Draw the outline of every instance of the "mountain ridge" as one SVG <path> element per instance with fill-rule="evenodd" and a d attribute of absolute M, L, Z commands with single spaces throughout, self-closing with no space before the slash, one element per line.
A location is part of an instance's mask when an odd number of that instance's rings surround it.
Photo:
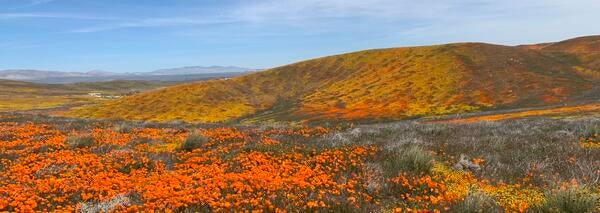
<path fill-rule="evenodd" d="M 25 69 L 8 69 L 6 70 L 0 70 L 0 79 L 9 80 L 25 81 L 30 80 L 35 80 L 47 78 L 52 77 L 94 77 L 110 75 L 109 73 L 103 72 L 92 71 L 88 72 L 74 72 L 52 71 L 43 70 Z"/>
<path fill-rule="evenodd" d="M 200 72 L 186 69 L 176 68 L 173 73 L 166 72 L 162 73 L 154 71 L 152 72 L 128 73 L 117 73 L 98 70 L 83 72 L 53 71 L 26 69 L 18 69 L 0 70 L 0 79 L 9 80 L 34 82 L 35 83 L 67 83 L 90 82 L 102 82 L 120 80 L 143 81 L 194 81 L 218 78 L 227 78 L 236 76 L 247 72 L 256 71 L 252 69 L 241 68 L 231 71 L 223 71 L 228 69 L 228 67 L 222 67 L 214 66 L 211 72 L 211 67 L 205 67 L 204 72 Z M 237 70 L 245 70 L 239 72 Z"/>
<path fill-rule="evenodd" d="M 234 66 L 188 66 L 184 67 L 172 68 L 165 69 L 161 69 L 152 71 L 145 74 L 163 75 L 167 75 L 198 74 L 221 73 L 239 72 L 237 73 L 252 71 L 256 69 L 245 68 Z"/>

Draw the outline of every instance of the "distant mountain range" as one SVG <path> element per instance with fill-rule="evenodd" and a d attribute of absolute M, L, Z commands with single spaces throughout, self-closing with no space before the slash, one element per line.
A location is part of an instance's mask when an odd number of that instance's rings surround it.
<path fill-rule="evenodd" d="M 251 69 L 247 68 L 232 66 L 211 66 L 207 67 L 199 66 L 191 66 L 187 67 L 176 68 L 166 69 L 162 69 L 153 71 L 146 74 L 159 75 L 181 75 L 198 74 L 221 73 L 238 73 L 250 71 L 255 71 L 255 69 Z"/>
<path fill-rule="evenodd" d="M 108 76 L 113 75 L 112 73 L 92 71 L 90 72 L 67 72 L 53 71 L 31 70 L 0 70 L 0 79 L 11 80 L 30 81 L 43 79 L 50 78 L 57 78 L 64 77 L 68 78 L 73 77 L 91 77 Z"/>
<path fill-rule="evenodd" d="M 148 72 L 124 73 L 116 73 L 96 70 L 87 72 L 72 72 L 50 71 L 22 69 L 4 70 L 0 70 L 0 79 L 34 82 L 39 83 L 65 83 L 88 82 L 96 82 L 120 80 L 138 80 L 161 81 L 187 81 L 202 80 L 214 78 L 233 77 L 248 72 L 257 70 L 253 69 L 231 66 L 211 66 L 207 67 L 197 66 L 191 66 L 185 67 L 168 69 L 164 69 Z"/>

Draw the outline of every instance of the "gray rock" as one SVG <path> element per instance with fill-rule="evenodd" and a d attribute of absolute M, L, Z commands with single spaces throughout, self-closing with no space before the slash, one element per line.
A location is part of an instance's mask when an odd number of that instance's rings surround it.
<path fill-rule="evenodd" d="M 459 161 L 452 167 L 455 170 L 464 171 L 468 171 L 475 172 L 481 170 L 481 168 L 479 165 L 472 163 L 467 155 L 461 153 Z"/>

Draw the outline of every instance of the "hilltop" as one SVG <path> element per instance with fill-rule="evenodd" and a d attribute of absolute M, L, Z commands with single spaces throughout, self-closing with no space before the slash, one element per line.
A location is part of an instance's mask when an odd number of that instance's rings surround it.
<path fill-rule="evenodd" d="M 505 108 L 542 106 L 584 100 L 599 81 L 600 65 L 599 48 L 600 36 L 578 38 L 560 42 L 535 45 L 507 46 L 482 43 L 463 43 L 429 46 L 380 49 L 363 51 L 314 59 L 229 79 L 223 79 L 173 86 L 70 111 L 66 115 L 90 118 L 115 118 L 158 121 L 179 120 L 194 122 L 217 122 L 243 120 L 338 119 L 351 120 L 374 119 L 398 119 Z"/>

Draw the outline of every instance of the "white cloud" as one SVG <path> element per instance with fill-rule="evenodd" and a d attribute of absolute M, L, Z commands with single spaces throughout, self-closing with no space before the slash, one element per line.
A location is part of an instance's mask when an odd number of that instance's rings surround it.
<path fill-rule="evenodd" d="M 54 1 L 56 0 L 29 0 L 31 6 L 32 5 L 37 5 L 49 3 Z"/>
<path fill-rule="evenodd" d="M 57 0 L 20 0 L 20 6 L 11 9 L 21 9 L 33 7 L 39 6 L 51 3 L 51 2 L 55 2 Z"/>
<path fill-rule="evenodd" d="M 534 29 L 537 25 L 546 26 L 545 19 L 564 17 L 570 19 L 575 19 L 584 15 L 600 19 L 599 15 L 589 15 L 596 14 L 600 9 L 600 5 L 597 0 L 579 0 L 575 1 L 553 0 L 507 0 L 503 1 L 491 0 L 424 0 L 418 1 L 408 0 L 258 0 L 256 1 L 241 1 L 235 4 L 221 7 L 210 13 L 197 14 L 173 11 L 181 15 L 165 16 L 127 17 L 125 13 L 121 18 L 110 18 L 82 15 L 43 13 L 0 13 L 0 19 L 35 18 L 81 19 L 104 20 L 70 31 L 77 33 L 87 33 L 132 28 L 156 28 L 185 26 L 188 30 L 209 25 L 225 24 L 274 26 L 275 25 L 293 27 L 314 32 L 329 30 L 350 30 L 360 24 L 365 25 L 373 24 L 373 29 L 397 28 L 396 33 L 400 31 L 427 33 L 426 30 L 435 30 L 446 31 L 450 28 L 463 25 L 471 27 L 485 27 L 486 20 L 492 20 L 503 25 L 510 23 L 517 24 L 521 21 L 532 24 Z M 53 0 L 31 0 L 40 4 L 47 3 Z"/>
<path fill-rule="evenodd" d="M 236 21 L 225 18 L 214 18 L 192 17 L 168 17 L 166 18 L 148 18 L 129 20 L 121 22 L 115 22 L 102 25 L 95 26 L 77 29 L 70 31 L 77 33 L 87 33 L 94 32 L 107 31 L 128 28 L 137 28 L 160 27 L 185 26 L 209 25 L 214 24 L 220 24 L 231 23 Z"/>
<path fill-rule="evenodd" d="M 135 18 L 124 21 L 119 21 L 73 30 L 72 32 L 84 33 L 115 30 L 127 28 L 167 27 L 178 26 L 200 26 L 214 24 L 232 23 L 249 24 L 254 24 L 258 23 L 267 24 L 279 23 L 283 22 L 288 25 L 304 24 L 330 18 L 350 18 L 354 17 L 369 18 L 394 18 L 398 17 L 415 18 L 421 18 L 427 16 L 427 14 L 432 15 L 446 9 L 446 5 L 442 4 L 428 5 L 428 10 L 423 9 L 424 5 L 407 4 L 402 6 L 397 2 L 406 2 L 404 1 L 378 0 L 305 0 L 301 1 L 281 0 L 268 0 L 266 1 L 245 1 L 231 7 L 225 8 L 215 13 L 221 15 L 185 15 L 169 17 L 157 17 Z"/>
<path fill-rule="evenodd" d="M 450 5 L 448 3 L 429 0 L 420 1 L 394 0 L 305 0 L 301 1 L 287 0 L 267 0 L 258 2 L 245 3 L 234 11 L 233 15 L 252 21 L 279 20 L 302 20 L 324 18 L 366 17 L 375 18 L 389 18 L 406 17 L 415 18 L 426 17 L 446 11 Z"/>
<path fill-rule="evenodd" d="M 568 11 L 576 14 L 576 10 L 584 10 L 589 12 L 593 9 L 600 9 L 600 3 L 596 0 L 576 0 L 572 1 L 556 0 L 506 0 L 502 1 L 494 0 L 423 0 L 419 1 L 409 0 L 304 0 L 300 1 L 294 0 L 263 0 L 261 1 L 246 1 L 233 11 L 233 15 L 244 20 L 259 22 L 264 22 L 280 20 L 306 20 L 328 18 L 350 18 L 355 17 L 388 20 L 399 19 L 424 19 L 428 20 L 435 19 L 462 18 L 488 16 L 499 16 L 515 14 L 526 14 L 542 10 L 560 13 Z"/>
<path fill-rule="evenodd" d="M 93 20 L 115 20 L 115 18 L 98 16 L 88 15 L 71 14 L 65 13 L 0 13 L 0 20 L 5 19 L 70 19 Z"/>

